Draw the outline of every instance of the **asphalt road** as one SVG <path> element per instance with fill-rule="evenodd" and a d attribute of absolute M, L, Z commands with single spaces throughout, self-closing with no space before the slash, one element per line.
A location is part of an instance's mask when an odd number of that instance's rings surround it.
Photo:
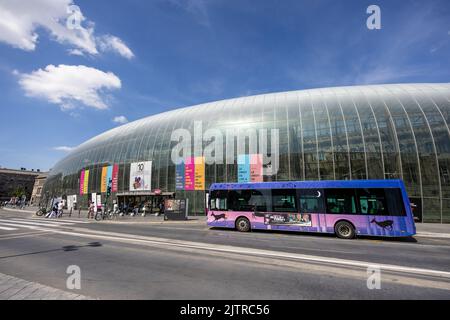
<path fill-rule="evenodd" d="M 42 218 L 33 218 L 28 214 L 0 210 L 0 273 L 63 290 L 99 299 L 413 299 L 450 299 L 450 238 L 417 237 L 404 240 L 382 240 L 375 238 L 365 238 L 353 240 L 340 240 L 332 236 L 265 232 L 239 233 L 231 230 L 209 229 L 202 221 L 137 223 L 129 222 L 89 222 L 78 220 L 50 220 Z M 69 290 L 66 286 L 67 275 L 66 270 L 69 265 L 78 265 L 81 271 L 81 290 Z M 381 288 L 369 290 L 367 286 L 368 267 L 381 269 Z"/>

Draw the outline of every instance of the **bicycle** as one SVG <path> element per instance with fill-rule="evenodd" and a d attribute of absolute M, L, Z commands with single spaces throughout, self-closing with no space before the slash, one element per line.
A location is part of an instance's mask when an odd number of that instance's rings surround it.
<path fill-rule="evenodd" d="M 46 214 L 47 212 L 46 213 L 46 208 L 42 207 L 41 207 L 36 211 L 35 215 L 38 216 L 42 216 Z"/>
<path fill-rule="evenodd" d="M 95 216 L 95 219 L 96 221 L 117 219 L 118 215 L 117 212 L 109 210 L 107 211 L 109 212 L 103 211 L 98 211 Z"/>

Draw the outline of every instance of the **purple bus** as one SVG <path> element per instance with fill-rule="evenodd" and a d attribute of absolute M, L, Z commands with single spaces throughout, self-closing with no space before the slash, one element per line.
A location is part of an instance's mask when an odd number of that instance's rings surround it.
<path fill-rule="evenodd" d="M 409 237 L 415 234 L 416 230 L 409 200 L 403 182 L 399 180 L 345 180 L 341 181 L 302 181 L 280 182 L 242 183 L 216 183 L 211 185 L 207 210 L 207 225 L 213 227 L 234 228 L 245 233 L 253 229 L 307 232 L 333 233 L 340 238 L 351 239 L 358 235 L 390 237 Z"/>

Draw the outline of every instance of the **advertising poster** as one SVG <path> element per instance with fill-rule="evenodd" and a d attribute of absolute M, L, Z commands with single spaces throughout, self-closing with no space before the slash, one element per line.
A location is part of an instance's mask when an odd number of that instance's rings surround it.
<path fill-rule="evenodd" d="M 91 194 L 91 201 L 94 205 L 94 208 L 97 208 L 97 192 L 96 194 L 95 192 Z"/>
<path fill-rule="evenodd" d="M 195 184 L 194 186 L 195 178 L 195 166 L 194 157 L 191 157 L 186 159 L 185 166 L 185 190 L 195 190 Z"/>
<path fill-rule="evenodd" d="M 85 170 L 83 185 L 83 194 L 87 194 L 88 192 L 89 176 L 90 170 Z"/>
<path fill-rule="evenodd" d="M 102 205 L 101 198 L 101 194 L 97 194 L 96 203 L 96 205 L 99 209 Z"/>
<path fill-rule="evenodd" d="M 252 154 L 250 160 L 250 176 L 251 182 L 263 182 L 263 166 L 262 168 L 263 163 L 263 159 L 262 154 Z"/>
<path fill-rule="evenodd" d="M 152 161 L 146 161 L 144 162 L 138 162 L 130 164 L 130 173 L 129 190 L 132 191 L 151 191 L 151 179 Z"/>
<path fill-rule="evenodd" d="M 176 164 L 175 182 L 176 190 L 184 190 L 185 186 L 185 166 L 184 162 L 181 163 L 177 165 Z"/>
<path fill-rule="evenodd" d="M 195 184 L 195 190 L 205 190 L 205 158 L 203 157 L 195 157 L 195 181 L 194 186 Z"/>
<path fill-rule="evenodd" d="M 101 181 L 101 193 L 106 193 L 107 183 L 107 172 L 108 168 L 109 167 L 105 166 L 103 168 L 102 166 Z"/>
<path fill-rule="evenodd" d="M 311 214 L 307 213 L 273 213 L 257 212 L 254 216 L 264 217 L 264 225 L 286 225 L 301 226 L 308 227 L 312 226 Z"/>
<path fill-rule="evenodd" d="M 111 184 L 112 186 L 112 178 L 113 166 L 108 166 L 107 169 L 106 183 L 108 187 L 108 184 Z"/>
<path fill-rule="evenodd" d="M 238 155 L 238 182 L 241 183 L 250 182 L 250 155 Z"/>
<path fill-rule="evenodd" d="M 84 194 L 84 182 L 85 174 L 85 170 L 83 169 L 80 174 L 79 190 L 79 194 L 82 195 Z"/>
<path fill-rule="evenodd" d="M 112 170 L 112 186 L 111 191 L 113 192 L 117 192 L 118 190 L 118 178 L 119 166 L 118 164 L 114 164 Z"/>

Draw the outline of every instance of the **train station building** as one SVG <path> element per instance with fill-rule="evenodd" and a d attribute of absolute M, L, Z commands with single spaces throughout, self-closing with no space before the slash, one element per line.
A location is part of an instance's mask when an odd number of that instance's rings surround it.
<path fill-rule="evenodd" d="M 418 220 L 425 222 L 450 223 L 450 84 L 444 83 L 424 84 L 396 84 L 326 88 L 264 94 L 206 103 L 161 113 L 120 126 L 103 133 L 81 144 L 52 168 L 43 190 L 53 197 L 62 197 L 85 208 L 89 200 L 124 203 L 134 205 L 149 201 L 154 204 L 165 198 L 188 198 L 190 214 L 204 214 L 208 187 L 215 182 L 228 182 L 373 179 L 403 179 L 414 209 L 414 213 Z"/>

